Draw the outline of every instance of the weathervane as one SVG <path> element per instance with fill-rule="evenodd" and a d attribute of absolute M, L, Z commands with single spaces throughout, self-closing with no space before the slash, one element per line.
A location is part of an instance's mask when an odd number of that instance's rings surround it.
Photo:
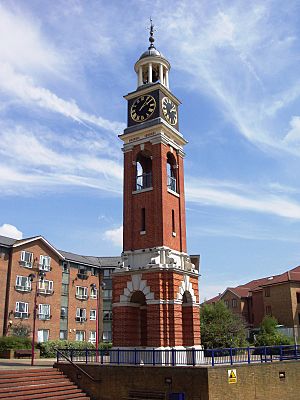
<path fill-rule="evenodd" d="M 150 32 L 149 42 L 150 42 L 149 50 L 153 48 L 155 48 L 154 44 L 153 44 L 155 40 L 153 36 L 154 34 L 154 27 L 151 16 L 150 19 L 150 28 L 148 28 Z"/>

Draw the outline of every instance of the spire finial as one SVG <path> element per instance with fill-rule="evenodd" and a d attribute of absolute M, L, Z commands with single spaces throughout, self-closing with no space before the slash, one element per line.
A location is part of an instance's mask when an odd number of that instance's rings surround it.
<path fill-rule="evenodd" d="M 153 48 L 155 48 L 154 44 L 153 44 L 155 40 L 153 36 L 154 34 L 154 27 L 153 22 L 151 16 L 150 19 L 150 29 L 149 27 L 150 33 L 149 41 L 150 43 L 149 50 Z"/>

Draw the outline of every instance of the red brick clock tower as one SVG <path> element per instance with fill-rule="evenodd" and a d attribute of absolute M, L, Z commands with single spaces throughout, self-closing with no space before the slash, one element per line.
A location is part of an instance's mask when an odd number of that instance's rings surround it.
<path fill-rule="evenodd" d="M 178 118 L 179 101 L 169 90 L 169 76 L 170 64 L 162 54 L 154 47 L 153 28 L 151 24 L 148 50 L 143 53 L 134 66 L 138 82 L 136 91 L 124 96 L 128 103 L 128 126 L 120 137 L 123 141 L 124 163 L 124 247 L 122 255 L 122 268 L 113 275 L 113 346 L 121 348 L 178 348 L 195 347 L 200 345 L 200 330 L 198 280 L 199 272 L 186 252 L 186 233 L 183 162 L 184 158 L 183 147 L 187 142 L 179 131 Z"/>

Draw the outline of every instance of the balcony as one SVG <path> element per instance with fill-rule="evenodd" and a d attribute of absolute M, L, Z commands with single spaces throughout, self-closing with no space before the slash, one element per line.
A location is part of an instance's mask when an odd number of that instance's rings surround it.
<path fill-rule="evenodd" d="M 78 322 L 83 323 L 87 321 L 88 320 L 84 317 L 77 317 L 75 318 L 76 322 Z"/>
<path fill-rule="evenodd" d="M 151 172 L 149 173 L 143 173 L 143 174 L 136 177 L 136 190 L 138 191 L 153 187 L 152 186 L 152 174 Z"/>
<path fill-rule="evenodd" d="M 30 292 L 31 290 L 31 286 L 25 285 L 26 286 L 20 285 L 16 285 L 15 288 L 16 291 L 25 292 Z"/>
<path fill-rule="evenodd" d="M 38 293 L 41 294 L 47 295 L 51 295 L 55 292 L 54 291 L 53 289 L 42 288 L 38 288 Z"/>
<path fill-rule="evenodd" d="M 51 315 L 47 314 L 43 314 L 45 313 L 41 314 L 38 314 L 38 319 L 41 320 L 49 320 L 51 319 Z"/>
<path fill-rule="evenodd" d="M 84 280 L 88 279 L 88 275 L 85 271 L 85 273 L 79 272 L 77 275 L 78 278 Z"/>
<path fill-rule="evenodd" d="M 28 268 L 32 268 L 32 262 L 26 261 L 19 261 L 19 265 L 22 267 Z"/>
<path fill-rule="evenodd" d="M 14 317 L 17 318 L 24 319 L 28 319 L 30 314 L 27 312 L 23 312 L 15 311 L 14 313 Z"/>
<path fill-rule="evenodd" d="M 82 294 L 77 294 L 75 295 L 76 299 L 83 300 L 87 300 L 88 299 L 88 295 Z"/>
<path fill-rule="evenodd" d="M 47 272 L 51 271 L 51 269 L 50 265 L 40 264 L 38 266 L 40 271 L 44 271 Z"/>
<path fill-rule="evenodd" d="M 176 178 L 172 177 L 173 176 L 168 176 L 167 185 L 168 189 L 172 191 L 177 193 L 176 182 Z"/>

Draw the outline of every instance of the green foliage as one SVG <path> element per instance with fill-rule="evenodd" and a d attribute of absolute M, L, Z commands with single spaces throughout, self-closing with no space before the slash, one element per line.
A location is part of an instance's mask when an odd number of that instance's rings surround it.
<path fill-rule="evenodd" d="M 223 301 L 221 301 L 214 304 L 205 304 L 201 309 L 201 333 L 202 343 L 206 349 L 219 348 L 242 347 L 247 345 L 246 338 L 246 333 L 244 321 L 242 320 L 240 316 L 234 314 L 228 309 Z"/>
<path fill-rule="evenodd" d="M 80 350 L 91 349 L 95 349 L 95 345 L 89 342 L 74 341 L 60 340 L 50 340 L 52 341 L 42 342 L 44 343 L 39 343 L 39 347 L 41 352 L 41 357 L 50 358 L 55 358 L 56 356 L 56 349 L 73 349 Z M 99 349 L 106 349 L 111 347 L 111 343 L 100 343 L 99 345 Z"/>
<path fill-rule="evenodd" d="M 26 324 L 24 324 L 20 321 L 19 323 L 13 324 L 11 325 L 10 329 L 12 333 L 13 336 L 22 337 L 24 338 L 29 337 L 32 331 L 30 325 Z"/>
<path fill-rule="evenodd" d="M 260 331 L 256 337 L 255 344 L 257 346 L 270 346 L 285 345 L 289 345 L 293 343 L 293 339 L 286 336 L 276 330 L 276 325 L 277 327 L 278 322 L 275 318 L 270 316 L 266 316 L 263 320 L 260 327 Z"/>
<path fill-rule="evenodd" d="M 23 349 L 30 349 L 31 347 L 31 340 L 28 338 L 13 336 L 8 336 L 6 337 L 1 337 L 0 340 L 0 351 L 6 350 Z"/>

